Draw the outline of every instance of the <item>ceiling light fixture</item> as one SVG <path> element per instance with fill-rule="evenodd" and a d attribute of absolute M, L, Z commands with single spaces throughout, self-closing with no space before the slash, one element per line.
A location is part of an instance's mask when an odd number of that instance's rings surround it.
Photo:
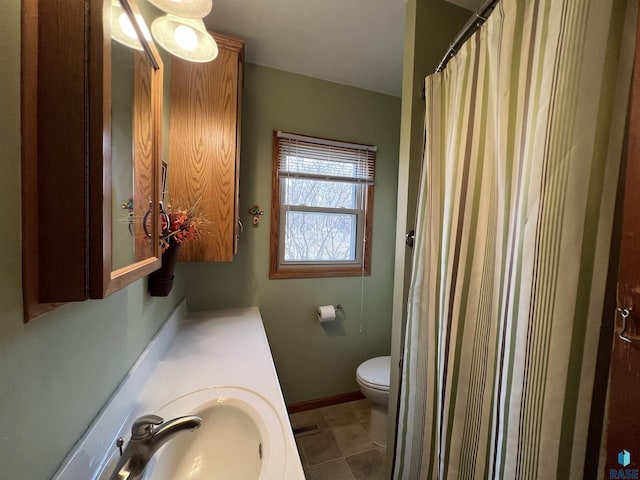
<path fill-rule="evenodd" d="M 186 18 L 195 19 L 202 18 L 209 14 L 212 8 L 212 0 L 147 0 L 153 5 L 169 14 Z"/>
<path fill-rule="evenodd" d="M 217 57 L 218 53 L 218 48 L 216 43 L 212 36 L 208 33 L 202 20 L 185 18 L 170 14 L 154 19 L 151 28 L 152 34 L 157 43 L 170 53 L 182 59 L 194 62 L 202 63 L 211 61 Z"/>

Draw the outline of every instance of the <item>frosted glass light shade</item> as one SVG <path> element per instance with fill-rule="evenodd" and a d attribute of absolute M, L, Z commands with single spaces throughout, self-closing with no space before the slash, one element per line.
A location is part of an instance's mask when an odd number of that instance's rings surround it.
<path fill-rule="evenodd" d="M 170 53 L 185 60 L 202 63 L 208 62 L 214 60 L 218 54 L 218 48 L 214 39 L 207 31 L 202 20 L 198 19 L 188 19 L 168 14 L 154 20 L 151 27 L 152 34 L 158 44 Z"/>
<path fill-rule="evenodd" d="M 195 19 L 202 18 L 209 14 L 212 8 L 212 0 L 147 0 L 152 4 L 158 8 L 170 14 L 186 18 Z"/>
<path fill-rule="evenodd" d="M 142 51 L 143 49 L 142 45 L 138 38 L 135 30 L 128 15 L 123 8 L 119 0 L 112 0 L 111 11 L 111 34 L 113 39 L 126 46 L 134 49 Z M 151 34 L 142 16 L 136 13 L 136 20 L 145 38 L 149 41 L 151 40 Z"/>

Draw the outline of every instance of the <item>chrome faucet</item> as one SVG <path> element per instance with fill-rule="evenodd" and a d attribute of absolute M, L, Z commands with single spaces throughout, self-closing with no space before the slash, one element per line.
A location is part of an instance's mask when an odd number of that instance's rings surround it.
<path fill-rule="evenodd" d="M 142 416 L 135 420 L 132 426 L 132 435 L 109 480 L 139 480 L 147 464 L 156 451 L 179 432 L 188 430 L 192 431 L 200 427 L 202 420 L 196 416 L 183 416 L 164 422 L 163 418 L 151 414 Z"/>

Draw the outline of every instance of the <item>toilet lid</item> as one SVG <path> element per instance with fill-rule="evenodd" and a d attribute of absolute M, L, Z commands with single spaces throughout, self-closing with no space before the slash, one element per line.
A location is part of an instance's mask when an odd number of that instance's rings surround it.
<path fill-rule="evenodd" d="M 382 356 L 380 357 L 372 358 L 362 363 L 357 369 L 356 376 L 363 382 L 377 389 L 384 390 L 388 390 L 390 382 L 390 356 Z"/>

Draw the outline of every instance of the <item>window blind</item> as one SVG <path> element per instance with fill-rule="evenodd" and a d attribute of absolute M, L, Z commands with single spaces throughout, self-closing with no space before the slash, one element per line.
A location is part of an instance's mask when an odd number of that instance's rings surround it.
<path fill-rule="evenodd" d="M 362 145 L 278 132 L 278 170 L 280 175 L 288 177 L 318 179 L 356 183 L 373 184 L 375 180 L 375 160 L 377 147 L 370 145 Z"/>

